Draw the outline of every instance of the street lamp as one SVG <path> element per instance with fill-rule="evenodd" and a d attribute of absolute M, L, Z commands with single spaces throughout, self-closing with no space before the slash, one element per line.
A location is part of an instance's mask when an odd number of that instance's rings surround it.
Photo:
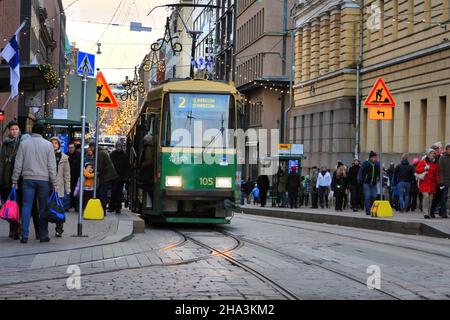
<path fill-rule="evenodd" d="M 97 55 L 98 55 L 102 54 L 101 49 L 101 43 L 97 43 L 98 48 Z"/>

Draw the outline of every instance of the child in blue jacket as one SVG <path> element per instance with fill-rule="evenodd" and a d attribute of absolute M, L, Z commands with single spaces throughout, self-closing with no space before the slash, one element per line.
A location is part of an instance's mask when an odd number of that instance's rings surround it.
<path fill-rule="evenodd" d="M 259 203 L 259 195 L 260 191 L 256 183 L 255 186 L 252 191 L 251 193 L 253 197 L 254 201 L 254 205 L 257 205 L 255 204 Z"/>

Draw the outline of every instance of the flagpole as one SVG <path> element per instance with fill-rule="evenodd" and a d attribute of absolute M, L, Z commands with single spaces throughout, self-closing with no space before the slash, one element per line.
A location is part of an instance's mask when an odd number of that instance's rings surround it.
<path fill-rule="evenodd" d="M 4 104 L 1 110 L 3 112 L 5 109 L 7 105 L 11 99 L 11 96 L 8 96 L 8 98 Z"/>

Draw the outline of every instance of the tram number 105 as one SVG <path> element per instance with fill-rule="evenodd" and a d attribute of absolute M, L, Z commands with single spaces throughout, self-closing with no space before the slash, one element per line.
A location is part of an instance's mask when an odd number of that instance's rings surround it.
<path fill-rule="evenodd" d="M 213 186 L 214 184 L 214 179 L 212 178 L 202 178 L 198 179 L 200 180 L 200 185 L 203 186 Z"/>

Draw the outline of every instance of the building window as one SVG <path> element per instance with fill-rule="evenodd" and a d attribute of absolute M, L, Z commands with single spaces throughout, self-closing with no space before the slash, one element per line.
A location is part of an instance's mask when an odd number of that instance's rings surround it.
<path fill-rule="evenodd" d="M 420 130 L 420 141 L 421 151 L 425 151 L 427 147 L 426 143 L 427 131 L 427 99 L 422 99 L 420 105 L 421 105 L 420 116 L 421 123 Z"/>
<path fill-rule="evenodd" d="M 446 130 L 447 130 L 446 126 L 447 114 L 447 97 L 442 95 L 439 99 L 439 138 L 441 142 L 447 141 L 446 138 Z"/>
<path fill-rule="evenodd" d="M 404 119 L 403 138 L 403 153 L 408 152 L 409 148 L 409 142 L 410 122 L 410 102 L 408 101 L 409 102 L 404 102 Z"/>
<path fill-rule="evenodd" d="M 333 152 L 333 145 L 334 139 L 333 141 L 334 133 L 334 110 L 330 111 L 330 123 L 329 130 L 330 128 L 329 137 L 329 152 Z"/>
<path fill-rule="evenodd" d="M 296 132 L 297 134 L 297 117 L 293 117 L 292 132 L 291 144 L 292 143 L 296 143 L 297 136 Z"/>

